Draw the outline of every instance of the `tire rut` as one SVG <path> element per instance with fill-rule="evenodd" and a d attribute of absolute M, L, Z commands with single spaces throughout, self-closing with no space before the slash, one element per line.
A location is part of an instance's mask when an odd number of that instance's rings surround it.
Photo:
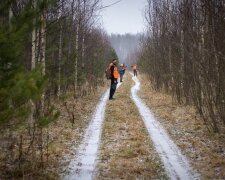
<path fill-rule="evenodd" d="M 164 129 L 156 119 L 153 114 L 150 110 L 140 98 L 138 97 L 137 92 L 139 91 L 140 87 L 140 83 L 138 79 L 133 77 L 135 84 L 132 88 L 131 90 L 131 94 L 132 98 L 136 105 L 148 131 L 149 135 L 153 142 L 157 151 L 163 162 L 166 170 L 170 179 L 178 179 L 187 180 L 200 179 L 199 175 L 195 172 L 194 172 L 185 156 L 183 156 L 181 152 L 178 147 L 177 147 L 169 136 Z"/>

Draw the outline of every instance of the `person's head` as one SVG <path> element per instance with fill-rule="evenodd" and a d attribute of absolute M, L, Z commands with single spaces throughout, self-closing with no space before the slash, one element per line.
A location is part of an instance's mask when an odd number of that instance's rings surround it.
<path fill-rule="evenodd" d="M 112 61 L 115 66 L 117 63 L 117 59 L 113 59 Z"/>

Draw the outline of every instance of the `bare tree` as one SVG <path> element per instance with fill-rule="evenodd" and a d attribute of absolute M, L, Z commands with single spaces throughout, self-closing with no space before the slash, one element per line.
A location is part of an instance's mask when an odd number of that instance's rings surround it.
<path fill-rule="evenodd" d="M 144 71 L 148 73 L 156 89 L 164 88 L 168 91 L 171 91 L 173 95 L 179 103 L 194 104 L 199 113 L 210 129 L 217 132 L 221 123 L 224 123 L 224 106 L 223 102 L 225 97 L 221 87 L 224 87 L 225 83 L 221 78 L 222 76 L 221 71 L 224 67 L 224 42 L 220 40 L 225 36 L 221 32 L 225 29 L 220 25 L 225 23 L 223 16 L 224 6 L 224 2 L 220 1 L 198 0 L 181 0 L 177 1 L 169 0 L 148 0 L 145 17 L 148 24 L 148 29 L 142 41 L 142 49 L 140 52 L 141 61 L 143 65 L 148 64 L 148 68 L 143 68 Z"/>

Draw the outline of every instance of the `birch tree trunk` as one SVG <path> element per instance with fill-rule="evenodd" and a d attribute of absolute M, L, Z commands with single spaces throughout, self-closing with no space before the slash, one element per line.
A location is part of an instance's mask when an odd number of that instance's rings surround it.
<path fill-rule="evenodd" d="M 10 5 L 9 12 L 9 26 L 11 30 L 12 24 L 11 20 L 12 21 L 13 14 L 11 6 Z"/>
<path fill-rule="evenodd" d="M 184 96 L 183 95 L 184 85 L 184 35 L 183 24 L 183 20 L 182 20 L 181 35 L 181 43 L 180 41 L 181 45 L 180 43 L 181 53 L 181 57 L 180 66 L 180 70 L 179 75 L 180 73 L 179 77 L 180 75 L 180 97 Z M 180 101 L 182 101 L 181 98 Z"/>
<path fill-rule="evenodd" d="M 61 6 L 62 9 L 59 10 L 59 18 L 58 18 L 60 22 L 59 21 L 60 25 L 59 23 L 60 29 L 59 40 L 59 44 L 58 59 L 58 87 L 57 94 L 58 98 L 60 97 L 61 93 L 61 69 L 62 53 L 62 47 L 63 31 L 63 26 L 61 21 L 63 10 L 64 12 L 64 2 L 63 0 L 61 4 L 62 8 Z"/>
<path fill-rule="evenodd" d="M 75 50 L 76 54 L 75 59 L 75 73 L 74 82 L 75 92 L 76 94 L 77 86 L 77 81 L 78 71 L 77 67 L 78 63 L 77 65 L 78 61 L 78 52 L 79 54 L 78 50 L 79 46 L 78 47 L 79 39 L 79 24 L 78 22 L 76 29 L 76 41 Z"/>
<path fill-rule="evenodd" d="M 61 93 L 61 67 L 62 53 L 62 26 L 60 23 L 60 27 L 59 42 L 59 47 L 58 62 L 58 90 L 57 94 L 58 98 L 60 97 Z"/>
<path fill-rule="evenodd" d="M 36 17 L 33 21 L 33 25 L 34 25 L 32 33 L 32 48 L 31 63 L 31 69 L 32 71 L 35 67 L 36 63 L 36 42 L 37 38 L 36 33 Z M 34 11 L 35 10 L 36 10 L 37 3 L 36 0 L 33 0 Z"/>
<path fill-rule="evenodd" d="M 46 64 L 45 66 L 46 60 L 46 16 L 47 12 L 46 7 L 45 7 L 42 14 L 41 15 L 41 21 L 40 38 L 40 60 L 39 64 L 40 62 L 42 69 L 42 76 L 45 76 L 46 72 Z M 44 105 L 45 97 L 45 92 L 43 92 L 41 100 L 41 112 L 44 113 L 44 109 L 45 109 Z"/>
<path fill-rule="evenodd" d="M 46 49 L 46 11 L 45 9 L 41 16 L 41 29 L 40 34 L 41 32 L 40 47 L 40 61 L 42 68 L 42 74 L 44 77 L 45 73 L 45 62 L 46 58 L 45 60 L 46 55 L 45 57 Z"/>
<path fill-rule="evenodd" d="M 77 17 L 76 32 L 76 39 L 75 50 L 76 54 L 75 59 L 75 73 L 74 82 L 75 94 L 76 96 L 77 87 L 78 71 L 78 67 L 77 69 L 79 54 L 78 55 L 79 51 L 79 37 L 80 21 L 80 0 L 78 0 L 77 11 Z"/>
<path fill-rule="evenodd" d="M 86 25 L 86 0 L 84 0 L 83 9 L 83 19 L 84 23 L 83 21 L 83 26 L 82 41 L 82 68 L 84 68 L 84 64 L 85 50 L 85 37 L 86 29 L 85 31 Z"/>

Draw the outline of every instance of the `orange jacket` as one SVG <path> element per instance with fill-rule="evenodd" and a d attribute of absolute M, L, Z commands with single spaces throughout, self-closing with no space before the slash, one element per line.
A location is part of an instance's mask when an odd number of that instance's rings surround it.
<path fill-rule="evenodd" d="M 112 77 L 111 78 L 119 79 L 117 78 L 119 78 L 119 74 L 116 66 L 112 63 L 110 63 L 109 68 L 111 72 Z"/>
<path fill-rule="evenodd" d="M 119 74 L 116 66 L 114 66 L 114 73 L 113 71 L 114 78 L 118 79 L 119 78 Z"/>
<path fill-rule="evenodd" d="M 134 64 L 133 66 L 133 70 L 137 70 L 137 64 Z"/>

